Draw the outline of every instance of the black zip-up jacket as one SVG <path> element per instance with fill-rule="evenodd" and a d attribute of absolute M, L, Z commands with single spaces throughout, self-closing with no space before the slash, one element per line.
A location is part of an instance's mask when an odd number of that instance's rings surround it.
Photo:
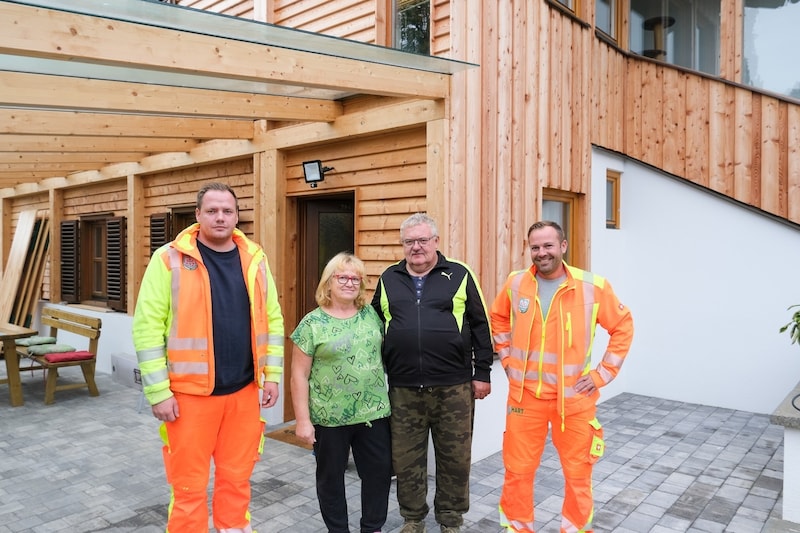
<path fill-rule="evenodd" d="M 417 300 L 415 285 L 404 260 L 391 266 L 381 275 L 372 303 L 385 325 L 383 356 L 390 386 L 409 387 L 444 386 L 465 383 L 473 380 L 489 382 L 493 352 L 488 315 L 479 284 L 469 267 L 463 263 L 449 259 L 437 252 L 438 262 L 426 276 L 421 299 Z"/>

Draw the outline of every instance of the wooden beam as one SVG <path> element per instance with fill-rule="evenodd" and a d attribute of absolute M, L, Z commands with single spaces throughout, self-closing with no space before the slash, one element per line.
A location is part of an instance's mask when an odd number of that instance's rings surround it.
<path fill-rule="evenodd" d="M 198 146 L 201 141 L 192 139 L 177 137 L 102 137 L 82 135 L 0 135 L 0 148 L 14 147 L 13 153 L 30 152 L 49 152 L 55 150 L 61 152 L 79 152 L 97 153 L 107 156 L 115 152 L 145 152 L 188 151 Z"/>
<path fill-rule="evenodd" d="M 173 138 L 182 137 L 205 139 L 214 138 L 249 139 L 253 137 L 253 121 L 248 119 L 233 120 L 200 118 L 141 116 L 125 114 L 86 113 L 70 111 L 48 111 L 36 110 L 0 109 L 0 133 L 45 135 L 120 136 L 163 137 Z"/>
<path fill-rule="evenodd" d="M 342 113 L 340 104 L 330 100 L 267 95 L 261 94 L 112 81 L 62 76 L 13 72 L 3 72 L 3 82 L 0 86 L 0 106 L 72 109 L 87 111 L 132 112 L 138 114 L 153 114 L 238 119 L 257 119 L 262 118 L 284 121 L 331 121 Z"/>
<path fill-rule="evenodd" d="M 448 93 L 449 75 L 442 74 L 279 47 L 109 19 L 16 4 L 0 3 L 0 53 L 103 65 L 128 67 L 260 82 L 268 82 L 356 93 L 443 99 Z M 36 39 L 31 39 L 31 21 L 36 21 Z M 131 43 L 163 43 L 151 46 L 131 46 Z"/>
<path fill-rule="evenodd" d="M 12 164 L 25 164 L 29 165 L 42 164 L 83 163 L 89 162 L 101 165 L 115 162 L 139 160 L 147 156 L 149 153 L 141 152 L 123 152 L 105 153 L 83 152 L 42 152 L 34 153 L 12 152 L 0 151 L 0 165 L 9 163 Z M 4 143 L 4 138 L 0 136 L 0 143 Z"/>
<path fill-rule="evenodd" d="M 330 124 L 312 123 L 286 127 L 257 133 L 254 142 L 259 151 L 294 148 L 317 143 L 345 138 L 356 137 L 407 128 L 432 121 L 445 118 L 445 106 L 443 101 L 417 100 L 404 100 L 366 111 L 343 115 Z"/>

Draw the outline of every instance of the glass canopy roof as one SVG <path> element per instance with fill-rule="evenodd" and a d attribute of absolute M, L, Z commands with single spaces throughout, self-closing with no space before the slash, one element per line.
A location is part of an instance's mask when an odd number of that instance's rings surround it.
<path fill-rule="evenodd" d="M 478 65 L 439 57 L 419 55 L 398 50 L 274 25 L 150 0 L 4 0 L 9 3 L 20 4 L 129 22 L 275 47 L 442 74 L 452 74 Z M 329 89 L 292 84 L 264 82 L 209 75 L 199 75 L 144 68 L 134 68 L 4 54 L 0 54 L 0 70 L 90 78 L 118 81 L 297 97 L 319 98 L 331 100 L 339 99 L 349 94 Z"/>

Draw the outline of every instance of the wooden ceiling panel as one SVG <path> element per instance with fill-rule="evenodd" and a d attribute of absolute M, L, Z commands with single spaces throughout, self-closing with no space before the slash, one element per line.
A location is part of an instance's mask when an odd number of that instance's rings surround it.
<path fill-rule="evenodd" d="M 425 69 L 426 61 L 442 60 L 405 55 L 405 63 L 385 64 L 373 46 L 296 33 L 306 41 L 314 37 L 323 48 L 288 47 L 265 44 L 263 38 L 227 38 L 211 35 L 216 24 L 233 22 L 200 12 L 174 11 L 162 4 L 131 3 L 131 9 L 161 16 L 154 24 L 82 14 L 69 2 L 49 2 L 57 7 L 39 7 L 0 0 L 0 198 L 132 175 L 156 172 L 251 155 L 258 150 L 257 130 L 263 136 L 266 121 L 320 126 L 313 131 L 303 130 L 290 139 L 297 144 L 318 141 L 334 124 L 357 133 L 378 126 L 344 118 L 342 99 L 358 95 L 427 100 L 422 109 L 400 108 L 385 127 L 403 127 L 405 113 L 440 116 L 449 90 L 449 74 Z M 206 24 L 206 32 L 191 25 L 182 30 L 167 28 L 173 13 Z M 237 21 L 245 31 L 295 33 L 287 29 Z M 329 43 L 358 51 L 346 57 L 325 48 Z M 97 9 L 111 9 L 120 4 L 97 3 Z"/>

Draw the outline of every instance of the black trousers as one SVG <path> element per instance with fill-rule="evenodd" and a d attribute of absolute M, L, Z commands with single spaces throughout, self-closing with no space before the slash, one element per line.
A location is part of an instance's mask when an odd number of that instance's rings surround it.
<path fill-rule="evenodd" d="M 316 459 L 316 486 L 321 515 L 330 533 L 349 533 L 348 516 L 344 477 L 351 448 L 355 464 L 361 483 L 361 511 L 360 532 L 365 533 L 380 531 L 386 520 L 388 509 L 388 500 L 391 483 L 391 438 L 389 418 L 383 418 L 364 424 L 351 425 L 340 427 L 327 427 L 315 425 L 315 438 L 314 451 Z"/>

